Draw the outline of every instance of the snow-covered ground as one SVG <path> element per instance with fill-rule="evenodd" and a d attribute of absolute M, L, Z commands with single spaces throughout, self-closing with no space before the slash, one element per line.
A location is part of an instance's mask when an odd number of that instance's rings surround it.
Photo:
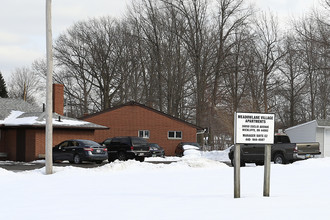
<path fill-rule="evenodd" d="M 95 168 L 80 168 L 71 166 L 61 167 L 54 167 L 54 175 L 45 175 L 45 168 L 21 172 L 13 172 L 0 168 L 0 219 L 32 219 L 57 219 L 124 219 L 133 220 L 137 219 L 168 220 L 178 219 L 197 220 L 212 219 L 216 220 L 243 219 L 263 220 L 276 219 L 330 219 L 330 174 L 330 158 L 311 159 L 294 163 L 289 165 L 271 164 L 271 180 L 270 197 L 263 197 L 263 166 L 249 166 L 241 168 L 241 198 L 233 199 L 233 168 L 226 165 L 222 161 L 228 161 L 227 152 L 218 152 L 203 152 L 201 157 L 168 157 L 162 160 L 177 161 L 169 164 L 155 164 L 131 160 L 124 162 L 118 161 Z M 156 160 L 154 157 L 147 160 Z"/>

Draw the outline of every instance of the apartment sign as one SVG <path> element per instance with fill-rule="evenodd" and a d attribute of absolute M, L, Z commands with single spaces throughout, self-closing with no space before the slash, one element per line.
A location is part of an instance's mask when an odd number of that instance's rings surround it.
<path fill-rule="evenodd" d="M 274 114 L 250 113 L 235 113 L 235 144 L 274 144 Z"/>

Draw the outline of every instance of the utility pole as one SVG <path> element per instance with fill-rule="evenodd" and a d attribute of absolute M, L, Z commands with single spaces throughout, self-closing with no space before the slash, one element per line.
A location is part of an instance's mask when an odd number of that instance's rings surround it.
<path fill-rule="evenodd" d="M 51 13 L 51 0 L 46 0 L 46 43 L 47 63 L 47 67 L 46 90 L 46 123 L 45 158 L 46 162 L 45 163 L 46 170 L 46 174 L 52 174 L 53 172 L 52 149 L 53 135 L 52 116 L 52 81 L 53 65 L 52 42 L 52 36 Z"/>

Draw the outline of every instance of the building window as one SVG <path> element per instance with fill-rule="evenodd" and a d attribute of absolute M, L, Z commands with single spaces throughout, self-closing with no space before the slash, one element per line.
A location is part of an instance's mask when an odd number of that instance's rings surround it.
<path fill-rule="evenodd" d="M 182 139 L 182 132 L 180 131 L 168 131 L 168 139 Z"/>
<path fill-rule="evenodd" d="M 140 130 L 139 129 L 138 134 L 139 137 L 149 139 L 150 135 L 150 134 L 149 130 Z"/>

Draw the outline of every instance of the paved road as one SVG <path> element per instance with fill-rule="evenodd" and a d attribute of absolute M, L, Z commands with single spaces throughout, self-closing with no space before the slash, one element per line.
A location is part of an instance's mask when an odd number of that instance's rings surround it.
<path fill-rule="evenodd" d="M 43 162 L 14 162 L 0 161 L 0 168 L 1 168 L 12 171 L 25 171 L 43 168 L 46 164 Z M 81 164 L 73 164 L 67 163 L 63 162 L 65 163 L 54 163 L 53 166 L 56 167 L 72 166 L 76 167 L 89 168 L 93 168 L 105 165 L 108 162 L 105 162 L 101 164 L 91 163 L 85 162 Z M 146 161 L 144 162 L 151 163 L 156 163 L 154 164 L 160 163 L 169 164 L 177 161 Z"/>

